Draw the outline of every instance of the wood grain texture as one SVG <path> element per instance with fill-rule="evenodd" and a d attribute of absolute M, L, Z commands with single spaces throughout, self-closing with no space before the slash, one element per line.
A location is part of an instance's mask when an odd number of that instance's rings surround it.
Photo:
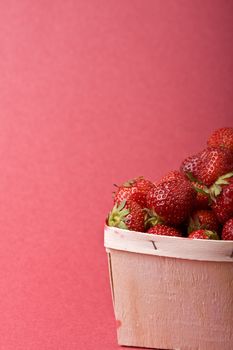
<path fill-rule="evenodd" d="M 111 281 L 114 298 L 115 317 L 119 325 L 117 331 L 119 345 L 144 347 L 161 349 L 192 350 L 233 350 L 233 264 L 226 262 L 204 262 L 133 253 L 108 249 L 111 261 Z"/>

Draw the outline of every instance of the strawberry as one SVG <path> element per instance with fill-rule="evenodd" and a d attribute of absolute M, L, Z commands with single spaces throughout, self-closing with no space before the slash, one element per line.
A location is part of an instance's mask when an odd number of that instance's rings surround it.
<path fill-rule="evenodd" d="M 160 224 L 158 224 L 150 228 L 147 232 L 147 233 L 159 235 L 173 236 L 180 237 L 182 236 L 181 232 L 174 228 L 166 225 Z"/>
<path fill-rule="evenodd" d="M 221 128 L 214 131 L 210 136 L 207 142 L 208 146 L 211 147 L 226 148 L 232 151 L 233 153 L 233 128 L 231 127 L 224 127 L 226 128 Z"/>
<path fill-rule="evenodd" d="M 166 182 L 179 179 L 183 179 L 184 177 L 184 175 L 180 172 L 176 170 L 172 171 L 171 171 L 164 176 L 153 184 L 158 185 L 164 182 Z"/>
<path fill-rule="evenodd" d="M 200 153 L 188 157 L 183 161 L 180 167 L 180 171 L 190 176 L 190 175 L 194 178 L 196 178 L 198 171 L 199 168 L 201 163 L 200 158 L 201 152 L 198 152 Z"/>
<path fill-rule="evenodd" d="M 165 180 L 162 182 L 160 182 L 156 185 L 148 192 L 147 199 L 147 205 L 149 210 L 154 214 L 147 220 L 147 224 L 149 223 L 153 225 L 157 223 L 164 223 L 173 225 L 177 225 L 183 222 L 188 216 L 193 206 L 196 194 L 189 181 L 183 176 L 182 177 L 178 171 L 177 174 L 173 174 L 173 179 Z"/>
<path fill-rule="evenodd" d="M 146 200 L 147 192 L 154 186 L 153 183 L 148 180 L 147 180 L 142 177 L 138 177 L 136 178 L 128 181 L 122 185 L 118 187 L 116 192 L 114 196 L 114 204 L 118 204 L 122 202 L 124 200 L 130 200 L 138 203 L 142 208 L 146 207 Z"/>
<path fill-rule="evenodd" d="M 212 208 L 217 218 L 220 223 L 224 223 L 233 216 L 233 177 L 231 177 L 229 181 L 228 179 L 228 184 L 222 186 L 222 189 L 220 193 L 213 199 Z"/>
<path fill-rule="evenodd" d="M 142 232 L 144 232 L 144 216 L 145 216 L 144 212 L 138 203 L 128 200 L 129 201 L 123 200 L 119 205 L 116 203 L 113 208 L 111 212 L 109 214 L 107 220 L 108 225 L 120 228 L 125 229 Z"/>
<path fill-rule="evenodd" d="M 224 224 L 222 232 L 222 239 L 225 240 L 233 240 L 233 218 L 230 219 Z"/>
<path fill-rule="evenodd" d="M 209 199 L 208 188 L 203 184 L 197 180 L 197 177 L 199 169 L 201 165 L 201 156 L 202 152 L 200 152 L 196 155 L 194 155 L 187 158 L 183 161 L 180 167 L 180 171 L 184 173 L 190 181 L 191 182 L 193 187 L 196 191 L 197 193 L 194 205 L 195 208 L 200 209 L 207 209 L 209 205 Z"/>
<path fill-rule="evenodd" d="M 189 222 L 188 231 L 190 233 L 197 230 L 202 229 L 204 229 L 214 231 L 218 231 L 219 225 L 219 223 L 213 211 L 209 210 L 196 210 L 191 214 Z"/>
<path fill-rule="evenodd" d="M 192 182 L 192 185 L 195 190 L 196 190 L 197 194 L 195 199 L 194 208 L 199 209 L 208 209 L 209 207 L 210 200 L 210 196 L 208 192 L 208 188 L 203 184 L 196 182 Z"/>
<path fill-rule="evenodd" d="M 227 149 L 216 148 L 210 147 L 212 148 L 208 148 L 201 152 L 200 159 L 200 165 L 197 170 L 196 174 L 196 178 L 201 182 L 207 186 L 211 185 L 221 176 L 227 173 L 233 169 L 233 153 Z"/>
<path fill-rule="evenodd" d="M 207 230 L 201 229 L 199 230 L 193 231 L 193 232 L 189 234 L 188 238 L 195 239 L 214 239 L 216 240 L 220 238 L 218 237 L 217 233 Z"/>

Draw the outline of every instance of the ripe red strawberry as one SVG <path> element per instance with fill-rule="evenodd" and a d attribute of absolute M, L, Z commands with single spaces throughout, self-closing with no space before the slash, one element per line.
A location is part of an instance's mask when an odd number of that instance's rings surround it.
<path fill-rule="evenodd" d="M 193 232 L 189 234 L 188 238 L 195 239 L 214 239 L 216 240 L 220 238 L 218 237 L 217 233 L 207 230 L 201 229 L 199 230 L 193 231 Z"/>
<path fill-rule="evenodd" d="M 164 182 L 173 181 L 173 180 L 182 179 L 184 178 L 184 175 L 180 172 L 176 170 L 172 171 L 171 171 L 164 176 L 153 184 L 158 185 Z"/>
<path fill-rule="evenodd" d="M 224 186 L 222 186 L 222 190 L 220 194 L 216 197 L 212 204 L 212 208 L 217 218 L 220 223 L 224 223 L 233 216 L 233 178 L 232 178 L 228 180 L 229 184 L 227 184 Z"/>
<path fill-rule="evenodd" d="M 146 197 L 149 190 L 154 186 L 153 183 L 148 180 L 147 180 L 142 177 L 139 177 L 132 180 L 130 180 L 125 183 L 117 188 L 117 190 L 114 196 L 114 205 L 115 203 L 119 204 L 124 200 L 129 200 L 137 202 L 142 208 L 146 207 Z"/>
<path fill-rule="evenodd" d="M 180 173 L 175 176 L 174 174 L 174 179 L 158 183 L 158 184 L 148 192 L 147 199 L 147 203 L 148 209 L 154 212 L 154 218 L 151 218 L 147 221 L 151 221 L 152 225 L 161 221 L 167 224 L 177 225 L 183 222 L 188 216 L 193 206 L 196 194 L 190 183 L 184 176 L 180 176 Z"/>
<path fill-rule="evenodd" d="M 197 170 L 196 177 L 197 179 L 207 186 L 211 185 L 221 176 L 229 172 L 233 169 L 233 153 L 227 149 L 216 148 L 208 148 L 201 152 L 200 159 L 201 163 Z"/>
<path fill-rule="evenodd" d="M 196 198 L 195 199 L 194 208 L 197 209 L 207 209 L 209 208 L 210 196 L 208 192 L 208 188 L 203 184 L 201 184 L 197 182 L 192 182 L 192 185 L 197 192 Z"/>
<path fill-rule="evenodd" d="M 141 232 L 144 232 L 144 216 L 145 216 L 144 212 L 138 203 L 129 200 L 126 202 L 125 200 L 121 202 L 119 206 L 118 207 L 117 202 L 108 216 L 107 222 L 109 226 L 112 226 L 120 228 L 125 229 Z"/>
<path fill-rule="evenodd" d="M 225 128 L 221 128 L 214 131 L 210 136 L 207 142 L 208 146 L 211 147 L 226 148 L 232 151 L 233 151 L 233 128 L 231 127 L 227 127 Z"/>
<path fill-rule="evenodd" d="M 215 231 L 217 232 L 219 228 L 219 223 L 213 211 L 209 210 L 197 210 L 192 213 L 190 217 L 188 229 L 188 232 L 192 232 L 200 229 L 204 229 L 208 230 Z"/>
<path fill-rule="evenodd" d="M 232 218 L 228 220 L 225 224 L 222 231 L 222 239 L 225 240 L 233 240 L 233 218 Z"/>
<path fill-rule="evenodd" d="M 158 224 L 150 228 L 147 232 L 147 233 L 159 235 L 173 236 L 180 237 L 182 236 L 181 232 L 174 228 L 166 225 L 160 224 Z"/>
<path fill-rule="evenodd" d="M 197 176 L 198 170 L 200 166 L 201 163 L 200 158 L 201 152 L 198 152 L 200 153 L 188 157 L 183 161 L 180 167 L 180 171 L 190 176 L 190 175 L 194 178 L 198 177 Z"/>

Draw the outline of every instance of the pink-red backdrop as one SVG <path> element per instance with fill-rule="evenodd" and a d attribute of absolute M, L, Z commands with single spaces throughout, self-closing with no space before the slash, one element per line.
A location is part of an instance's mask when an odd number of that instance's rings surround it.
<path fill-rule="evenodd" d="M 0 228 L 0 350 L 68 350 L 117 349 L 106 258 L 103 246 L 103 227 L 105 217 L 111 206 L 112 185 L 141 174 L 154 180 L 169 170 L 179 167 L 182 158 L 204 147 L 207 136 L 214 128 L 232 124 L 233 106 L 233 2 L 220 0 L 175 1 L 85 0 L 50 1 L 9 0 L 0 2 Z"/>

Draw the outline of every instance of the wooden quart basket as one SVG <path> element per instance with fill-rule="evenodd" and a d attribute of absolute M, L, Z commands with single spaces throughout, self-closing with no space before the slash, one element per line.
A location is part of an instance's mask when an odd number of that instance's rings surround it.
<path fill-rule="evenodd" d="M 104 242 L 108 257 L 110 279 L 115 316 L 117 323 L 117 336 L 119 345 L 175 350 L 233 350 L 233 241 L 195 240 L 184 238 L 169 237 L 129 231 L 112 227 L 105 226 L 105 233 Z"/>

